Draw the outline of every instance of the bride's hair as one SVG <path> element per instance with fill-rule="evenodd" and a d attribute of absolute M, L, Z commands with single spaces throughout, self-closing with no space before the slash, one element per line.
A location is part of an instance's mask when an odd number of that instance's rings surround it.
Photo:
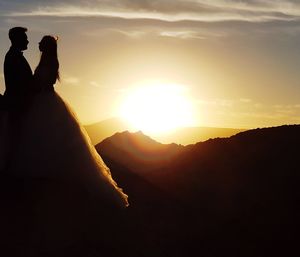
<path fill-rule="evenodd" d="M 49 35 L 45 35 L 47 36 L 44 36 L 39 44 L 39 48 L 41 52 L 41 56 L 40 61 L 36 69 L 36 70 L 41 66 L 46 66 L 51 69 L 53 73 L 51 74 L 55 74 L 57 80 L 60 80 L 59 69 L 59 64 L 57 50 L 57 43 L 58 37 L 56 37 Z"/>

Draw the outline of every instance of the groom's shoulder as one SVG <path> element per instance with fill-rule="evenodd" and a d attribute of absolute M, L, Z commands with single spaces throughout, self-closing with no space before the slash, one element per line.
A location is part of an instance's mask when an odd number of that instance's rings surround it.
<path fill-rule="evenodd" d="M 10 48 L 7 52 L 5 56 L 5 62 L 13 61 L 14 60 L 19 58 L 19 53 L 14 50 Z"/>
<path fill-rule="evenodd" d="M 17 54 L 16 50 L 12 49 L 14 48 L 11 48 L 7 51 L 6 56 L 18 55 Z"/>
<path fill-rule="evenodd" d="M 5 57 L 5 59 L 13 57 L 15 55 L 13 50 L 11 49 L 10 49 L 6 52 Z"/>

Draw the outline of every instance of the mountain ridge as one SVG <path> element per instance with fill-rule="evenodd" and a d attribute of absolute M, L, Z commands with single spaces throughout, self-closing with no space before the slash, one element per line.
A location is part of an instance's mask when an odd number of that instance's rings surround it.
<path fill-rule="evenodd" d="M 163 167 L 183 149 L 183 146 L 172 143 L 173 144 L 163 144 L 158 142 L 147 136 L 140 131 L 139 132 L 131 133 L 128 131 L 123 132 L 117 133 L 110 137 L 105 139 L 100 143 L 95 146 L 96 150 L 100 153 L 101 157 L 103 155 L 110 157 L 114 156 L 118 156 L 121 163 L 131 169 L 136 170 L 137 167 L 142 170 L 147 171 L 152 168 L 154 163 L 157 167 Z"/>
<path fill-rule="evenodd" d="M 165 145 L 154 140 L 140 132 L 132 133 L 127 131 L 115 134 L 96 147 L 111 172 L 114 179 L 129 197 L 130 206 L 125 210 L 113 210 L 108 205 L 104 205 L 87 192 L 85 187 L 69 179 L 57 180 L 18 178 L 9 173 L 3 173 L 0 180 L 1 202 L 1 256 L 46 256 L 81 256 L 104 256 L 108 257 L 123 256 L 133 257 L 202 256 L 212 257 L 297 256 L 300 212 L 298 207 L 300 200 L 299 186 L 300 176 L 299 161 L 300 125 L 286 125 L 277 127 L 257 129 L 243 132 L 230 137 L 212 139 L 192 145 L 185 146 L 173 144 Z M 42 237 L 45 241 L 38 245 Z"/>
<path fill-rule="evenodd" d="M 158 141 L 166 144 L 169 143 L 173 143 L 180 144 L 184 145 L 193 144 L 200 141 L 204 141 L 210 138 L 223 137 L 228 137 L 232 135 L 236 134 L 242 131 L 246 131 L 246 129 L 223 128 L 207 127 L 185 127 L 181 128 L 178 128 L 160 135 L 152 136 L 152 138 Z M 106 138 L 112 136 L 116 133 L 125 131 L 136 132 L 138 130 L 129 129 L 125 121 L 119 118 L 113 118 L 102 121 L 84 126 L 90 136 L 91 140 L 94 145 L 98 144 Z"/>
<path fill-rule="evenodd" d="M 119 160 L 119 156 L 111 152 L 109 156 L 99 148 L 104 160 L 111 169 L 112 174 L 118 174 L 118 182 L 124 190 L 130 192 L 129 197 L 134 203 L 134 219 L 138 217 L 142 220 L 140 229 L 148 235 L 163 253 L 167 252 L 169 256 L 193 256 L 197 253 L 202 256 L 220 257 L 225 256 L 292 256 L 293 252 L 297 251 L 299 226 L 298 221 L 300 213 L 297 207 L 300 200 L 299 187 L 300 176 L 299 165 L 300 125 L 286 125 L 277 127 L 257 129 L 240 133 L 229 138 L 218 138 L 183 147 L 179 154 L 163 165 L 157 165 L 153 162 L 151 168 L 144 172 L 143 167 L 136 165 L 136 159 L 130 159 L 128 155 L 125 163 Z M 128 174 L 132 174 L 145 182 L 141 191 L 135 187 L 138 180 L 130 181 Z M 156 190 L 162 198 L 156 196 Z"/>
<path fill-rule="evenodd" d="M 262 135 L 262 137 L 269 135 L 268 137 L 272 136 L 273 140 L 276 135 L 276 130 L 278 135 L 281 135 L 287 129 L 289 134 L 291 129 L 299 130 L 299 125 L 284 125 L 284 126 L 264 128 L 259 128 L 242 132 L 227 138 L 219 138 L 209 139 L 203 142 L 199 142 L 195 144 L 191 144 L 186 146 L 179 145 L 174 143 L 170 144 L 165 144 L 158 142 L 140 131 L 138 132 L 132 133 L 128 131 L 117 133 L 101 142 L 95 146 L 97 151 L 102 155 L 107 156 L 112 159 L 117 159 L 121 157 L 122 162 L 120 163 L 137 172 L 139 168 L 150 170 L 160 169 L 170 162 L 175 162 L 175 159 L 190 159 L 189 154 L 194 151 L 209 151 L 210 148 L 213 148 L 210 152 L 219 150 L 214 148 L 219 145 L 225 145 L 229 142 L 235 142 L 249 138 L 251 145 L 251 141 L 255 137 Z M 261 144 L 260 142 L 256 142 L 257 146 Z M 167 160 L 169 161 L 161 162 L 163 160 Z M 130 158 L 134 158 L 131 162 Z M 134 165 L 138 163 L 138 167 Z M 151 164 L 151 168 L 147 166 Z"/>

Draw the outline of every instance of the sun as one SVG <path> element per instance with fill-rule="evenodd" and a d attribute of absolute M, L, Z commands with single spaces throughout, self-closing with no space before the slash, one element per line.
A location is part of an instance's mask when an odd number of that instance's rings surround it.
<path fill-rule="evenodd" d="M 187 91 L 186 87 L 174 84 L 158 82 L 147 82 L 139 85 L 129 92 L 122 105 L 120 111 L 121 117 L 127 121 L 132 129 L 139 130 L 151 134 L 160 134 L 181 127 L 190 126 L 193 124 L 192 103 L 186 95 Z"/>

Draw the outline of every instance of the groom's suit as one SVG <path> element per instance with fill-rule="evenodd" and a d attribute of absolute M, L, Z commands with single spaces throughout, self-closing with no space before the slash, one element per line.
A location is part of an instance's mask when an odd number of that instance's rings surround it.
<path fill-rule="evenodd" d="M 23 55 L 22 51 L 17 49 L 12 46 L 7 53 L 5 57 L 4 66 L 4 76 L 6 89 L 4 93 L 4 108 L 9 111 L 8 120 L 8 129 L 6 138 L 5 142 L 1 142 L 6 146 L 5 161 L 5 165 L 4 169 L 9 172 L 14 162 L 14 154 L 18 152 L 19 145 L 22 132 L 22 119 L 24 114 L 28 109 L 30 103 L 31 95 L 33 84 L 33 76 L 32 71 L 27 61 Z"/>
<path fill-rule="evenodd" d="M 22 108 L 27 101 L 26 101 L 30 93 L 33 86 L 33 76 L 32 71 L 27 61 L 23 55 L 22 51 L 18 50 L 13 47 L 11 47 L 7 53 L 5 57 L 4 66 L 4 73 L 5 83 L 6 89 L 4 95 L 6 99 L 7 104 L 9 105 L 9 109 L 17 109 Z"/>

